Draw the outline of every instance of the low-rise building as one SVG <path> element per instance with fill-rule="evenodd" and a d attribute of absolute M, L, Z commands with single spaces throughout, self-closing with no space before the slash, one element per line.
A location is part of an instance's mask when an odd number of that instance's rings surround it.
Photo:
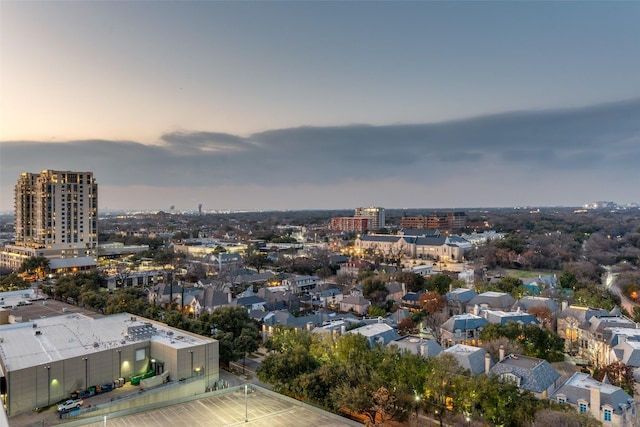
<path fill-rule="evenodd" d="M 152 369 L 156 375 L 168 372 L 171 380 L 197 377 L 202 380 L 202 390 L 212 386 L 219 379 L 218 344 L 216 340 L 172 328 L 165 324 L 124 313 L 104 317 L 92 318 L 75 313 L 67 315 L 49 317 L 17 324 L 0 326 L 0 379 L 5 386 L 4 400 L 7 413 L 11 416 L 41 408 L 70 397 L 71 393 L 79 389 L 85 390 L 92 386 L 111 383 L 120 378 L 128 379 L 132 376 Z"/>

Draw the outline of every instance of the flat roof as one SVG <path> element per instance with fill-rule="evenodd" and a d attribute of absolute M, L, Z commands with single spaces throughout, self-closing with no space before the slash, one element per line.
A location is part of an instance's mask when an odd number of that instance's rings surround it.
<path fill-rule="evenodd" d="M 152 341 L 161 342 L 176 349 L 186 348 L 211 342 L 214 340 L 169 327 L 162 323 L 124 313 L 97 318 L 93 318 L 77 313 L 48 317 L 26 322 L 0 326 L 0 355 L 9 371 L 16 370 L 118 348 L 137 342 Z"/>

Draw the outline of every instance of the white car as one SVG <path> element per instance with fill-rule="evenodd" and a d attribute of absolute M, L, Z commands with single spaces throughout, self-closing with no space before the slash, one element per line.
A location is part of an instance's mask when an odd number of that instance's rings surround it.
<path fill-rule="evenodd" d="M 57 410 L 60 412 L 71 411 L 69 410 L 80 408 L 84 401 L 80 400 L 76 400 L 70 399 L 62 403 L 57 406 Z"/>

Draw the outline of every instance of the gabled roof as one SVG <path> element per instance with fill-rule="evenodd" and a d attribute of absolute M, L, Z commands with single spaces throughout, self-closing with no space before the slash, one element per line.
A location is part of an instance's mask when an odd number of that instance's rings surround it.
<path fill-rule="evenodd" d="M 507 373 L 511 373 L 520 379 L 520 388 L 537 393 L 541 393 L 554 385 L 555 381 L 560 378 L 560 375 L 547 360 L 518 355 L 511 355 L 506 357 L 491 368 L 492 374 L 501 375 Z"/>

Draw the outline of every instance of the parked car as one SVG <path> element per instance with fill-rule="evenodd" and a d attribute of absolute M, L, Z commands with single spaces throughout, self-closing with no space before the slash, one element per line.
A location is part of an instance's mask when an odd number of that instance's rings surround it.
<path fill-rule="evenodd" d="M 62 403 L 57 406 L 57 410 L 60 412 L 65 412 L 74 409 L 80 408 L 83 403 L 83 400 L 78 400 L 70 399 Z"/>

